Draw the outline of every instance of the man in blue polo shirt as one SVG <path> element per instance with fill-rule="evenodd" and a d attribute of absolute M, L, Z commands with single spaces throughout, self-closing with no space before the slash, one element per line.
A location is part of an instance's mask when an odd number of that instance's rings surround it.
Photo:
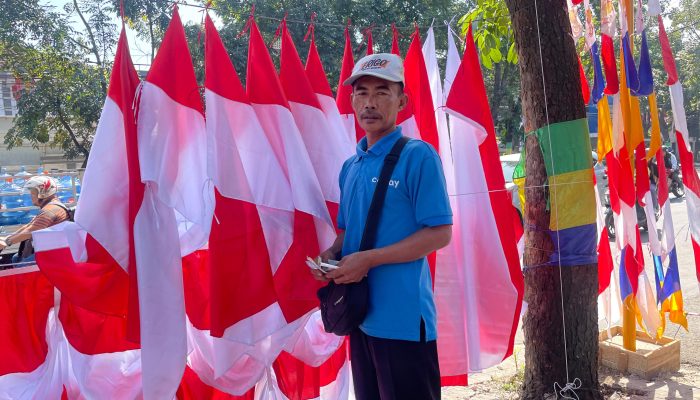
<path fill-rule="evenodd" d="M 339 179 L 341 194 L 338 227 L 341 231 L 333 245 L 321 254 L 322 259 L 331 259 L 338 253 L 342 254 L 338 269 L 324 275 L 317 271 L 311 271 L 317 279 L 346 283 L 357 282 L 367 275 L 370 293 L 368 313 L 360 328 L 350 335 L 351 358 L 356 397 L 360 400 L 422 399 L 440 399 L 440 379 L 436 343 L 436 313 L 433 299 L 431 275 L 426 256 L 450 243 L 452 219 L 440 157 L 432 146 L 420 140 L 411 140 L 405 146 L 390 180 L 385 202 L 378 225 L 375 249 L 359 252 L 366 217 L 385 157 L 403 133 L 396 125 L 397 114 L 406 106 L 408 100 L 403 90 L 404 82 L 402 58 L 392 54 L 374 54 L 364 58 L 357 63 L 351 76 L 344 84 L 353 86 L 352 103 L 355 115 L 367 135 L 357 144 L 357 153 L 344 163 Z"/>

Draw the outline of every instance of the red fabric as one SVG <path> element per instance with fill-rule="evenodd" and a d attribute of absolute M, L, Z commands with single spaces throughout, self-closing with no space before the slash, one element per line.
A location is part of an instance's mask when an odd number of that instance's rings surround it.
<path fill-rule="evenodd" d="M 458 375 L 456 376 L 441 376 L 441 387 L 452 386 L 468 386 L 468 375 Z"/>
<path fill-rule="evenodd" d="M 36 260 L 43 274 L 60 290 L 64 299 L 69 299 L 73 304 L 95 312 L 122 317 L 127 315 L 129 286 L 129 276 L 111 257 L 102 246 L 88 234 L 86 241 L 89 256 L 87 262 L 76 263 L 69 248 L 60 248 L 36 253 Z"/>
<path fill-rule="evenodd" d="M 219 35 L 208 13 L 205 22 L 205 30 L 206 34 L 205 47 L 206 60 L 205 65 L 205 87 L 221 96 L 234 101 L 248 103 L 247 97 L 233 65 L 226 51 Z"/>
<path fill-rule="evenodd" d="M 307 256 L 320 253 L 313 217 L 308 214 L 295 209 L 294 218 L 294 238 L 290 247 L 275 274 L 273 279 L 280 307 L 287 321 L 293 321 L 301 317 L 314 308 L 319 307 L 319 301 L 316 295 L 317 290 L 324 286 L 323 282 L 317 281 L 306 271 L 305 261 Z"/>
<path fill-rule="evenodd" d="M 584 100 L 584 104 L 588 104 L 590 100 L 590 96 L 591 94 L 587 79 L 581 61 L 580 56 L 577 57 L 579 68 L 579 75 L 581 87 L 582 95 Z"/>
<path fill-rule="evenodd" d="M 179 400 L 254 400 L 255 388 L 251 389 L 242 396 L 234 396 L 216 389 L 203 383 L 194 371 L 188 367 L 186 367 L 181 383 L 176 393 L 176 398 Z"/>
<path fill-rule="evenodd" d="M 87 262 L 75 263 L 68 248 L 36 253 L 37 265 L 51 282 L 62 292 L 63 296 L 75 305 L 95 312 L 118 316 L 128 315 L 128 335 L 131 340 L 138 342 L 140 335 L 139 312 L 133 232 L 133 224 L 141 205 L 145 186 L 141 181 L 138 154 L 136 123 L 134 119 L 133 101 L 140 80 L 131 60 L 125 32 L 122 28 L 117 48 L 108 90 L 108 95 L 120 109 L 125 132 L 115 132 L 125 136 L 129 186 L 128 200 L 129 204 L 129 256 L 128 275 L 124 270 L 103 247 L 88 233 L 85 243 L 87 254 Z"/>
<path fill-rule="evenodd" d="M 681 133 L 677 131 L 676 134 L 679 152 L 682 178 L 686 191 L 692 192 L 696 197 L 700 198 L 700 178 L 694 166 L 693 154 L 687 150 L 687 145 L 685 142 Z M 700 243 L 698 243 L 699 238 L 691 235 L 691 240 L 693 247 L 696 270 L 696 277 L 700 283 Z M 693 218 L 694 216 L 689 215 L 689 218 Z M 686 201 L 690 201 L 688 198 Z"/>
<path fill-rule="evenodd" d="M 308 80 L 302 63 L 285 22 L 283 21 L 281 26 L 282 28 L 282 41 L 280 55 L 280 70 L 279 74 L 280 82 L 289 101 L 307 105 L 321 110 L 321 107 L 313 88 Z"/>
<path fill-rule="evenodd" d="M 507 262 L 512 284 L 518 293 L 517 307 L 514 314 L 509 347 L 505 357 L 512 355 L 524 290 L 524 285 L 517 248 L 517 240 L 514 235 L 512 217 L 512 202 L 507 192 L 503 190 L 505 186 L 505 180 L 500 162 L 495 132 L 482 75 L 471 26 L 467 35 L 465 52 L 464 57 L 453 83 L 452 88 L 466 87 L 472 88 L 469 96 L 464 96 L 462 91 L 451 90 L 446 103 L 446 107 L 473 121 L 484 128 L 487 134 L 485 140 L 480 144 L 479 148 L 493 214 L 495 218 L 502 248 Z"/>
<path fill-rule="evenodd" d="M 248 56 L 246 86 L 247 94 L 251 103 L 262 104 L 276 104 L 289 108 L 287 100 L 281 89 L 280 83 L 276 72 L 268 51 L 256 23 L 251 19 L 250 26 L 250 39 L 248 51 Z"/>
<path fill-rule="evenodd" d="M 661 15 L 658 16 L 659 32 L 659 40 L 661 44 L 664 68 L 668 76 L 666 84 L 670 86 L 674 84 L 678 81 L 678 74 L 672 49 L 671 49 L 667 34 L 663 23 L 663 19 Z"/>
<path fill-rule="evenodd" d="M 406 92 L 409 98 L 409 103 L 405 109 L 400 113 L 397 119 L 397 123 L 399 124 L 412 116 L 415 118 L 418 131 L 422 140 L 430 144 L 437 150 L 439 149 L 439 144 L 436 121 L 435 120 L 435 109 L 433 103 L 429 80 L 420 41 L 420 35 L 417 27 L 404 61 Z"/>
<path fill-rule="evenodd" d="M 332 91 L 328 81 L 315 43 L 315 39 L 312 35 L 309 47 L 305 69 L 306 74 L 312 86 L 315 93 L 328 96 L 333 97 Z"/>
<path fill-rule="evenodd" d="M 696 196 L 700 198 L 700 179 L 697 172 L 694 168 L 694 159 L 693 154 L 689 151 L 682 134 L 676 130 L 676 136 L 678 145 L 681 170 L 683 183 L 687 190 L 692 191 Z"/>
<path fill-rule="evenodd" d="M 392 23 L 391 28 L 392 26 L 392 44 L 391 53 L 396 55 L 401 56 L 401 54 L 398 41 L 399 37 L 399 34 L 395 24 Z"/>
<path fill-rule="evenodd" d="M 611 274 L 614 268 L 607 229 L 604 227 L 601 232 L 601 236 L 598 245 L 598 293 L 599 295 L 610 286 L 611 278 Z"/>
<path fill-rule="evenodd" d="M 614 45 L 612 38 L 606 35 L 602 35 L 602 40 L 601 53 L 605 76 L 606 84 L 604 91 L 605 94 L 613 95 L 619 92 L 619 82 L 618 78 L 615 54 Z"/>
<path fill-rule="evenodd" d="M 263 230 L 256 206 L 250 203 L 221 196 L 217 190 L 215 215 L 218 220 L 212 223 L 209 245 L 209 267 L 211 271 L 210 279 L 203 281 L 211 284 L 211 295 L 213 299 L 211 306 L 211 317 L 212 321 L 211 332 L 212 336 L 221 337 L 226 328 L 265 309 L 277 300 L 273 284 L 272 271 Z M 206 330 L 210 328 L 199 327 L 195 324 L 198 329 Z"/>
<path fill-rule="evenodd" d="M 659 180 L 658 178 L 657 188 L 658 202 L 661 207 L 663 207 L 669 197 L 669 190 L 668 185 L 667 172 L 664 160 L 664 152 L 661 147 L 656 154 L 656 163 L 658 168 L 658 172 Z"/>
<path fill-rule="evenodd" d="M 636 180 L 637 199 L 643 207 L 645 204 L 644 195 L 648 192 L 650 192 L 650 180 L 648 170 L 648 164 L 646 158 L 645 142 L 641 142 L 635 150 L 635 158 Z"/>
<path fill-rule="evenodd" d="M 118 352 L 140 348 L 139 344 L 126 340 L 127 322 L 125 317 L 114 316 L 93 312 L 72 303 L 66 299 L 62 299 L 59 312 L 59 317 L 67 340 L 79 352 L 89 355 Z"/>
<path fill-rule="evenodd" d="M 188 263 L 185 269 L 185 294 L 187 313 L 196 328 L 203 330 L 211 330 L 212 336 L 222 337 L 226 329 L 236 323 L 261 311 L 276 301 L 276 296 L 272 282 L 272 272 L 263 230 L 256 205 L 244 201 L 228 198 L 220 194 L 217 189 L 214 194 L 216 203 L 209 241 L 209 251 L 206 257 L 200 253 L 197 257 L 201 260 L 206 259 L 205 263 Z M 205 64 L 207 76 L 217 75 L 228 79 L 207 79 L 206 88 L 220 94 L 228 92 L 233 95 L 229 99 L 248 104 L 247 95 L 243 90 L 233 65 L 219 36 L 211 20 L 207 18 L 206 60 Z M 240 88 L 241 92 L 229 92 L 230 87 Z"/>
<path fill-rule="evenodd" d="M 316 291 L 322 286 L 321 282 L 315 280 L 306 270 L 305 261 L 308 256 L 320 253 L 314 219 L 311 215 L 295 209 L 293 230 L 294 237 L 291 245 L 273 277 L 276 292 L 278 296 L 278 302 L 287 321 L 292 321 L 302 316 L 312 309 L 319 306 Z M 275 72 L 274 66 L 255 22 L 251 20 L 251 35 L 249 47 L 249 58 L 247 76 L 247 92 L 252 103 L 265 104 L 277 104 L 289 107 L 281 85 Z M 299 274 L 302 268 L 304 273 Z"/>
<path fill-rule="evenodd" d="M 312 367 L 305 364 L 288 353 L 283 351 L 278 357 L 273 365 L 279 387 L 283 394 L 290 400 L 306 400 L 318 398 L 320 394 L 320 388 L 328 385 L 336 381 L 340 370 L 346 362 L 348 355 L 347 348 L 348 340 L 325 362 L 320 367 Z"/>
<path fill-rule="evenodd" d="M 150 82 L 159 87 L 175 101 L 200 112 L 204 112 L 196 78 L 192 64 L 192 60 L 187 45 L 187 41 L 182 23 L 176 6 L 174 6 L 172 18 L 158 51 L 158 55 L 154 60 L 145 81 Z"/>
<path fill-rule="evenodd" d="M 342 64 L 337 91 L 336 96 L 336 103 L 341 115 L 354 115 L 354 111 L 352 107 L 352 102 L 351 98 L 352 88 L 350 85 L 344 85 L 344 81 L 348 79 L 351 76 L 354 65 L 354 61 L 349 31 L 348 26 L 345 29 L 345 43 Z M 355 118 L 355 126 L 356 140 L 358 141 L 366 135 Z"/>
<path fill-rule="evenodd" d="M 371 27 L 366 30 L 367 41 L 367 50 L 366 55 L 370 55 L 374 53 L 373 48 L 373 44 L 372 27 Z"/>
<path fill-rule="evenodd" d="M 0 293 L 2 297 L 0 304 L 0 350 L 2 357 L 0 364 L 0 376 L 12 373 L 27 373 L 36 369 L 45 361 L 48 351 L 48 346 L 46 340 L 46 326 L 49 313 L 54 304 L 54 290 L 48 280 L 39 272 L 33 272 L 4 276 L 0 276 Z"/>

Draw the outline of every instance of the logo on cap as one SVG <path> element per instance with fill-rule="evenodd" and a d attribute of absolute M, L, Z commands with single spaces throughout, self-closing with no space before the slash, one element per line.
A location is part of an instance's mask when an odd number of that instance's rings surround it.
<path fill-rule="evenodd" d="M 373 59 L 367 61 L 361 65 L 360 70 L 361 71 L 377 69 L 381 69 L 385 68 L 389 65 L 390 61 L 385 59 Z"/>

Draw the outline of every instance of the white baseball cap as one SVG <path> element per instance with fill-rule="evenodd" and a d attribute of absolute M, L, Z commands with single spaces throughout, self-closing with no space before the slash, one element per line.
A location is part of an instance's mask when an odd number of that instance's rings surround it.
<path fill-rule="evenodd" d="M 351 76 L 343 82 L 344 85 L 352 85 L 358 79 L 364 76 L 372 76 L 393 82 L 404 83 L 404 72 L 403 61 L 398 55 L 387 53 L 376 53 L 364 57 L 357 62 L 354 67 Z"/>

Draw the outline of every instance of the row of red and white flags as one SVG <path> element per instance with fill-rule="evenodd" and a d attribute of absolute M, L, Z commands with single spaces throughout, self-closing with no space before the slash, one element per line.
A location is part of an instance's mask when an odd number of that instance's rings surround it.
<path fill-rule="evenodd" d="M 26 270 L 0 277 L 1 353 L 0 398 L 171 398 L 340 399 L 352 397 L 352 383 L 345 339 L 323 332 L 315 295 L 319 284 L 310 277 L 303 259 L 317 254 L 332 242 L 339 197 L 337 178 L 342 162 L 353 152 L 357 133 L 346 87 L 333 99 L 312 35 L 307 61 L 304 67 L 284 22 L 280 26 L 281 41 L 280 68 L 277 72 L 254 19 L 250 18 L 246 85 L 245 90 L 209 16 L 205 22 L 205 108 L 201 98 L 177 8 L 147 77 L 141 82 L 132 64 L 124 31 L 120 35 L 107 97 L 88 162 L 75 223 L 64 223 L 33 235 L 39 271 Z M 495 134 L 471 30 L 462 62 L 450 33 L 445 94 L 443 97 L 432 28 L 422 49 L 417 31 L 405 56 L 406 89 L 410 97 L 409 109 L 398 117 L 406 135 L 423 139 L 438 149 L 443 161 L 455 221 L 452 243 L 431 260 L 438 317 L 438 346 L 443 385 L 466 385 L 468 373 L 493 366 L 511 354 L 522 303 L 523 285 L 513 225 L 516 215 L 504 187 Z M 340 82 L 350 73 L 353 62 L 348 32 Z"/>
<path fill-rule="evenodd" d="M 581 67 L 582 96 L 587 100 L 590 96 L 598 107 L 598 154 L 607 160 L 611 207 L 614 215 L 616 236 L 616 253 L 619 258 L 619 280 L 614 265 L 601 205 L 598 196 L 599 268 L 599 317 L 609 326 L 620 322 L 623 307 L 636 312 L 640 326 L 653 335 L 663 336 L 667 312 L 670 320 L 687 328 L 676 248 L 676 234 L 670 208 L 669 195 L 653 81 L 651 60 L 647 44 L 643 3 L 639 0 L 634 14 L 634 0 L 619 0 L 617 11 L 610 0 L 601 0 L 601 47 L 599 52 L 593 21 L 593 11 L 588 0 L 569 1 L 569 14 L 574 40 L 583 36 L 594 67 L 594 84 L 591 92 Z M 681 161 L 683 181 L 685 188 L 690 234 L 695 260 L 696 275 L 700 282 L 700 182 L 690 148 L 681 86 L 672 52 L 665 30 L 658 0 L 648 0 L 647 13 L 658 20 L 659 32 L 664 68 L 668 76 L 675 130 Z M 644 209 L 648 228 L 649 248 L 654 265 L 656 288 L 656 295 L 644 269 L 643 251 L 635 207 L 638 202 Z M 659 178 L 657 191 L 663 224 L 660 237 L 657 230 L 647 161 L 656 158 Z M 639 100 L 641 96 L 647 97 L 651 119 L 651 139 L 649 152 L 645 147 Z M 634 59 L 632 49 L 634 32 L 642 37 L 638 64 Z M 613 40 L 618 32 L 617 21 L 619 21 L 619 77 Z M 585 26 L 579 22 L 577 5 L 582 2 L 585 16 Z M 609 107 L 608 96 L 612 101 L 612 113 Z"/>

